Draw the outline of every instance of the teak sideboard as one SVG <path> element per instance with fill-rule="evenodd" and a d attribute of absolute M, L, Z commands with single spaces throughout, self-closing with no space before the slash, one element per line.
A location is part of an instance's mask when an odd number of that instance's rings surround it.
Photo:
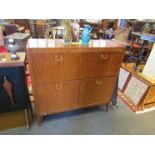
<path fill-rule="evenodd" d="M 70 44 L 66 45 L 62 40 L 40 39 L 29 39 L 27 46 L 27 53 L 31 79 L 32 79 L 32 85 L 34 96 L 37 119 L 38 124 L 40 124 L 40 116 L 61 112 L 68 111 L 75 109 L 93 106 L 102 104 L 107 105 L 111 100 L 114 87 L 117 80 L 118 75 L 121 64 L 123 59 L 125 49 L 126 48 L 115 42 L 108 40 L 91 40 L 88 45 L 74 44 Z"/>

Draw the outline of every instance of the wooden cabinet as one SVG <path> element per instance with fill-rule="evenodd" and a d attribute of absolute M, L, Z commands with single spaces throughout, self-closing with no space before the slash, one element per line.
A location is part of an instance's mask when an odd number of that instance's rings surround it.
<path fill-rule="evenodd" d="M 34 94 L 35 104 L 38 123 L 40 123 L 40 116 L 48 114 L 86 107 L 93 106 L 91 105 L 107 104 L 110 102 L 115 84 L 118 74 L 121 63 L 123 59 L 125 48 L 117 43 L 111 41 L 97 40 L 91 40 L 89 45 L 86 46 L 82 45 L 68 45 L 64 44 L 62 40 L 36 39 L 29 39 L 27 46 L 28 64 L 29 62 L 30 74 L 32 79 L 32 83 Z"/>

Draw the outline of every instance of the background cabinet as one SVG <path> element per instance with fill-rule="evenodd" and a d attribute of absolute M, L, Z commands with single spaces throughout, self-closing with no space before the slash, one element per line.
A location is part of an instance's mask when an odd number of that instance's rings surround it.
<path fill-rule="evenodd" d="M 18 54 L 20 58 L 21 59 L 12 61 L 10 53 L 3 53 L 4 57 L 7 60 L 3 62 L 1 58 L 0 61 L 0 130 L 14 127 L 26 125 L 29 126 L 30 123 L 32 119 L 30 104 L 30 101 L 25 79 L 25 72 L 24 65 L 25 57 L 25 53 L 19 52 Z"/>

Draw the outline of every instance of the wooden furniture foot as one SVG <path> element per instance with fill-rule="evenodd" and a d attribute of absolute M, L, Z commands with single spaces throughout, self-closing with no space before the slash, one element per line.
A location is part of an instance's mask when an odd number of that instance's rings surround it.
<path fill-rule="evenodd" d="M 110 104 L 106 104 L 105 106 L 105 110 L 107 113 L 109 105 Z"/>
<path fill-rule="evenodd" d="M 42 122 L 46 119 L 47 115 L 45 114 L 46 115 L 42 116 Z"/>
<path fill-rule="evenodd" d="M 40 126 L 41 125 L 41 121 L 40 116 L 37 116 L 37 125 Z"/>
<path fill-rule="evenodd" d="M 28 109 L 25 109 L 25 116 L 27 128 L 28 130 L 30 126 L 29 125 L 28 111 Z"/>
<path fill-rule="evenodd" d="M 144 105 L 141 105 L 141 108 L 143 112 L 144 110 Z"/>

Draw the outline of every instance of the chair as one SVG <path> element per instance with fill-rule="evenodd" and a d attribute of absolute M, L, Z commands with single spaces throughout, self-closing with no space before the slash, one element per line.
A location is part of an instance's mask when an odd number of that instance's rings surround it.
<path fill-rule="evenodd" d="M 133 31 L 136 32 L 142 32 L 145 26 L 145 22 L 143 21 L 138 21 L 134 24 L 133 29 Z"/>
<path fill-rule="evenodd" d="M 4 25 L 4 30 L 6 35 L 9 35 L 17 32 L 17 29 L 15 24 L 4 24 L 3 27 Z"/>
<path fill-rule="evenodd" d="M 37 32 L 37 38 L 45 38 L 46 32 L 46 26 L 42 25 L 38 25 L 36 26 Z"/>
<path fill-rule="evenodd" d="M 47 24 L 46 20 L 36 20 L 36 26 L 37 34 L 37 38 L 45 38 L 46 34 L 46 28 Z"/>

